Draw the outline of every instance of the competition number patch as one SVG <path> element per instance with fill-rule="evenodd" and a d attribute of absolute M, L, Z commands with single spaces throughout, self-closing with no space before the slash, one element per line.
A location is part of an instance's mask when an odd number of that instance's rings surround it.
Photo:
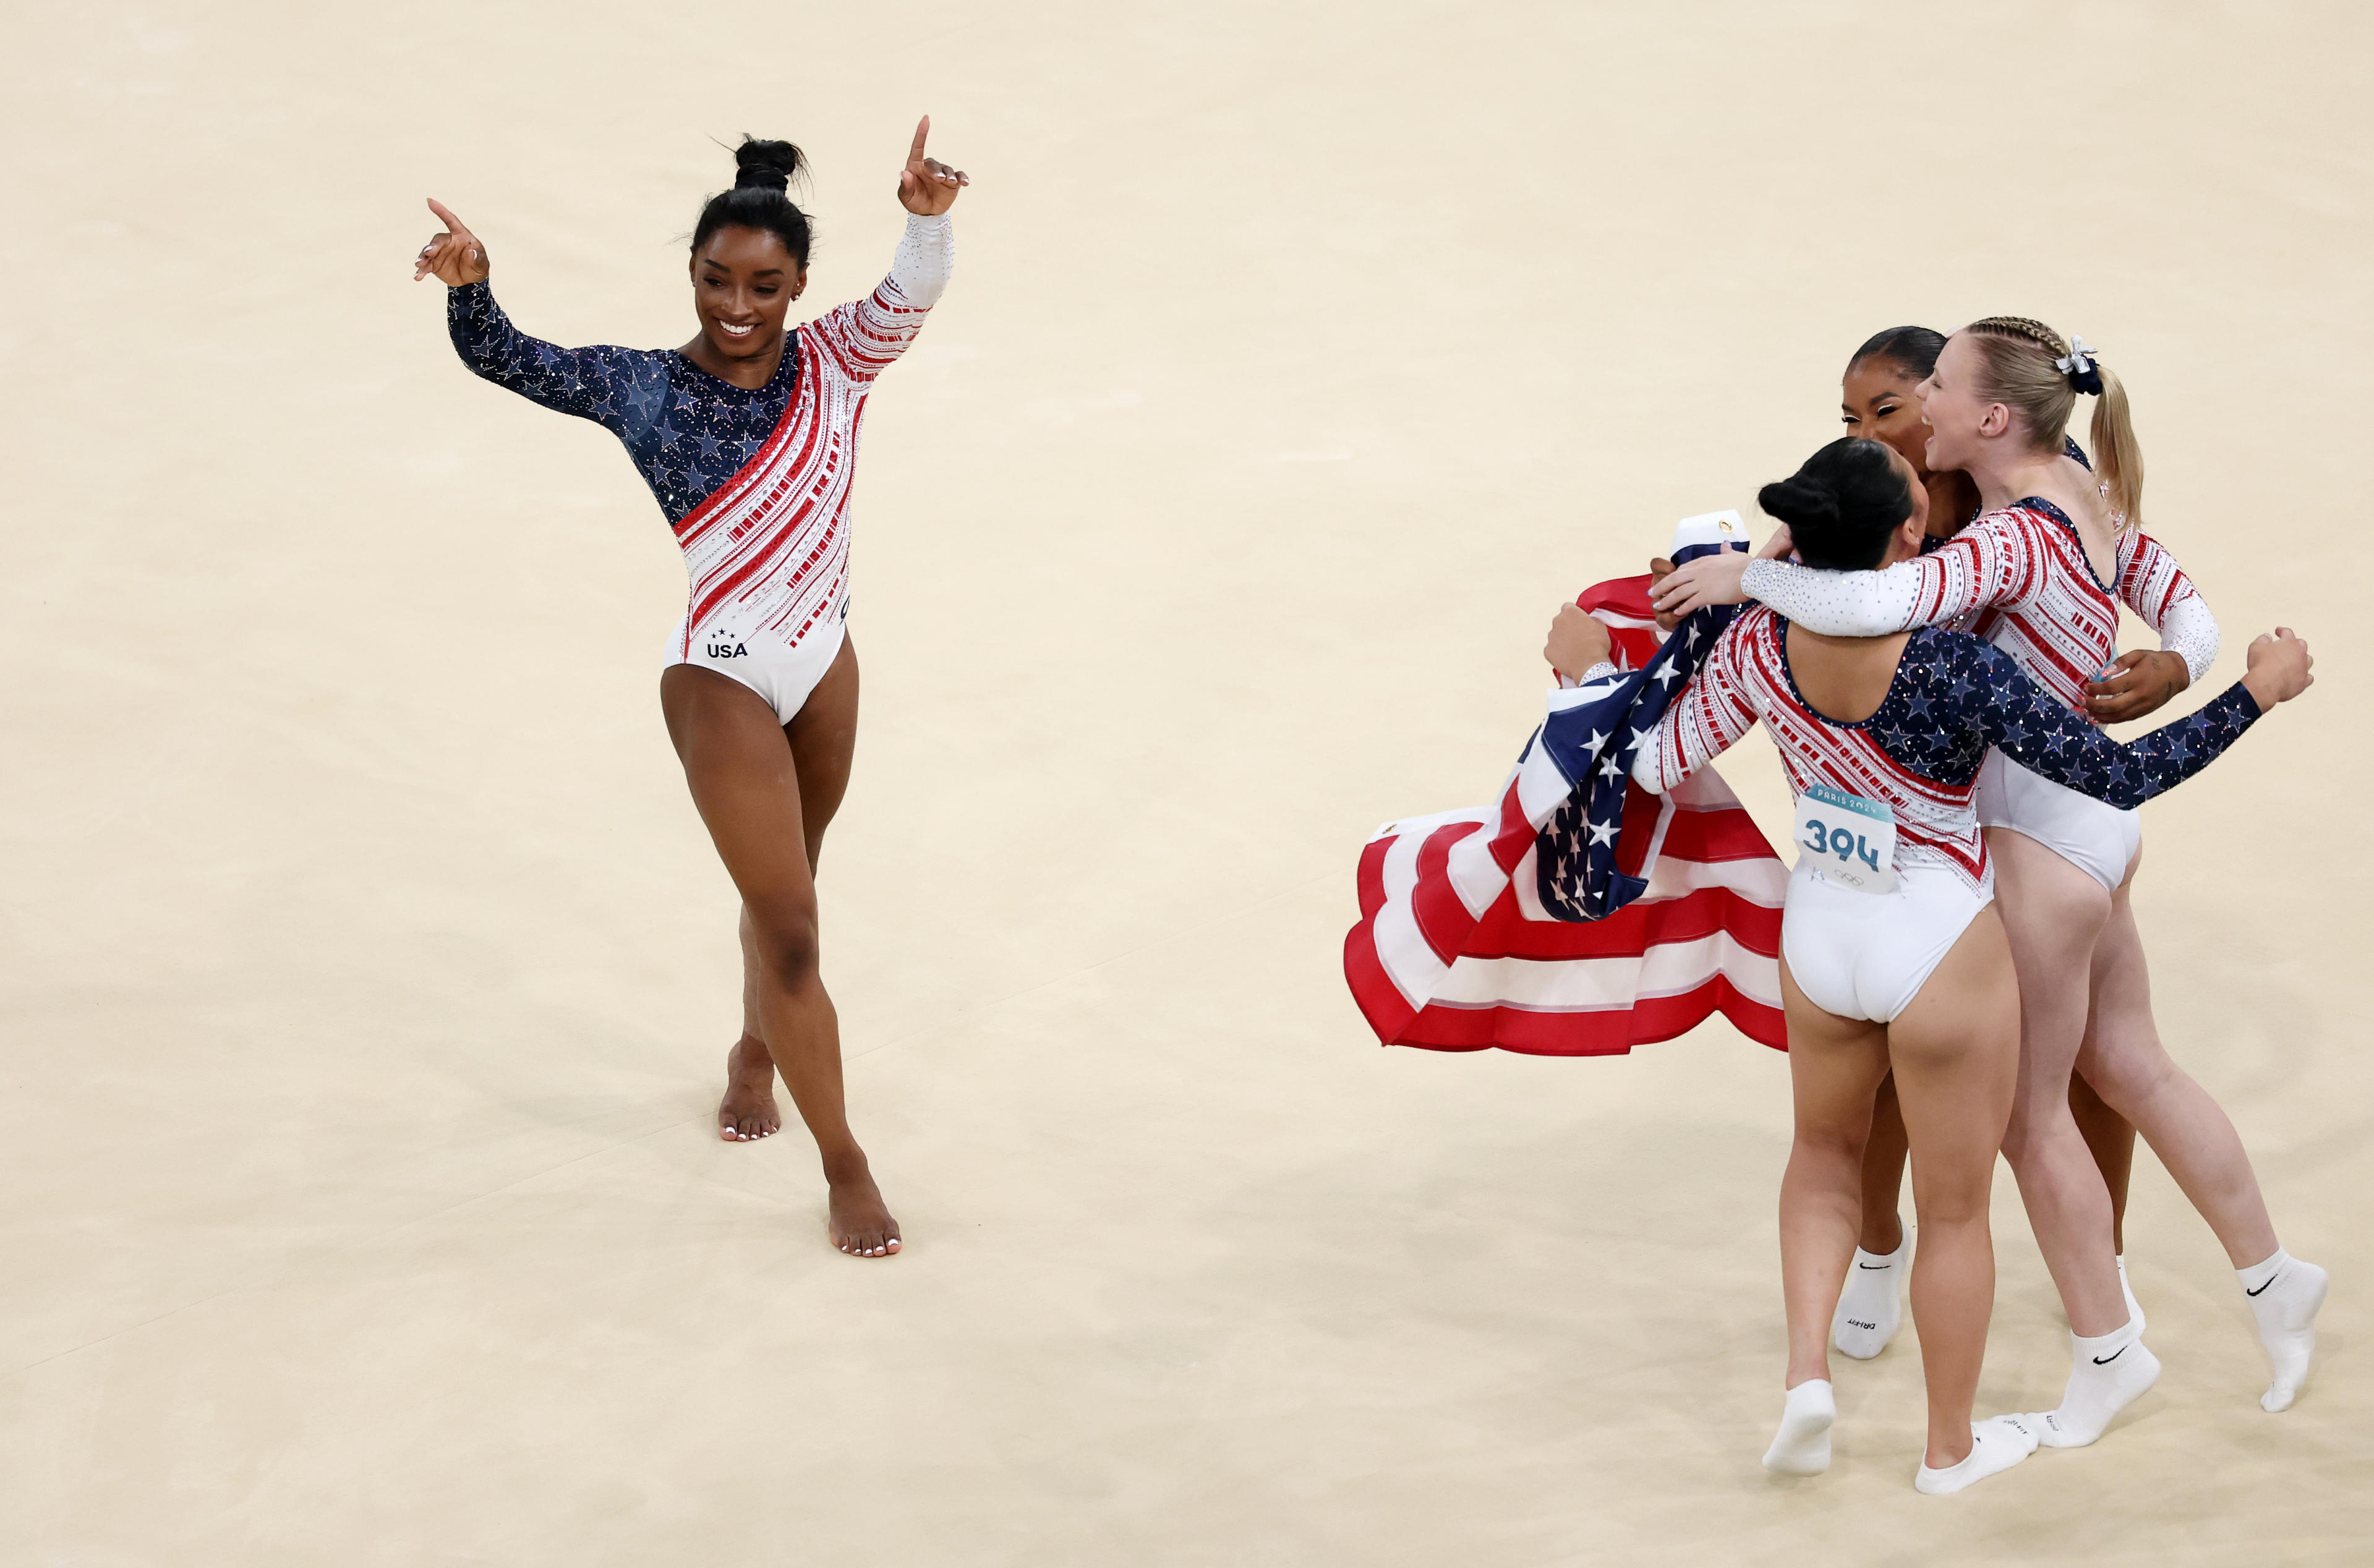
<path fill-rule="evenodd" d="M 1803 856 L 1826 880 L 1856 891 L 1878 894 L 1894 892 L 1898 883 L 1892 865 L 1897 824 L 1887 805 L 1818 783 L 1807 789 L 1797 800 L 1794 836 Z"/>

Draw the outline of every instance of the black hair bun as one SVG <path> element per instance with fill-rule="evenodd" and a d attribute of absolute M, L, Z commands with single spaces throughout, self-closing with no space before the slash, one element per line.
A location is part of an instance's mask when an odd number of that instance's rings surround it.
<path fill-rule="evenodd" d="M 1757 502 L 1768 514 L 1789 525 L 1799 557 L 1809 567 L 1852 571 L 1875 567 L 1886 554 L 1888 535 L 1912 514 L 1911 490 L 1884 445 L 1871 439 L 1844 437 L 1821 448 L 1791 477 L 1762 486 Z"/>
<path fill-rule="evenodd" d="M 735 189 L 757 189 L 782 194 L 787 193 L 790 181 L 805 170 L 805 159 L 798 147 L 785 141 L 758 139 L 746 136 L 735 151 L 737 173 Z"/>
<path fill-rule="evenodd" d="M 1793 533 L 1800 531 L 1818 531 L 1837 525 L 1840 520 L 1839 501 L 1834 491 L 1794 476 L 1764 486 L 1758 494 L 1758 505 L 1767 514 L 1790 526 Z"/>

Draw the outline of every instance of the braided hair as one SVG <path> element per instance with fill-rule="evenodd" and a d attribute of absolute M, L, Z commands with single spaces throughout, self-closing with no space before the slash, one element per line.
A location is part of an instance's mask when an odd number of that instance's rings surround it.
<path fill-rule="evenodd" d="M 800 268 L 807 264 L 811 240 L 810 219 L 787 196 L 789 181 L 805 170 L 806 159 L 798 147 L 789 142 L 756 139 L 746 135 L 735 152 L 737 174 L 735 187 L 711 197 L 702 209 L 691 238 L 691 252 L 695 258 L 722 228 L 745 226 L 775 235 Z"/>
<path fill-rule="evenodd" d="M 2079 390 L 2094 392 L 2098 399 L 2090 428 L 2090 442 L 2103 492 L 2110 504 L 2114 522 L 2122 529 L 2139 526 L 2144 468 L 2122 384 L 2112 371 L 2092 359 L 2074 354 L 2072 345 L 2048 325 L 2029 318 L 1997 316 L 1978 320 L 1963 329 L 1979 353 L 1980 370 L 1975 390 L 1981 398 L 2009 406 L 2026 426 L 2031 446 L 2039 451 L 2060 451 Z M 2065 369 L 2057 362 L 2078 358 L 2083 369 Z"/>

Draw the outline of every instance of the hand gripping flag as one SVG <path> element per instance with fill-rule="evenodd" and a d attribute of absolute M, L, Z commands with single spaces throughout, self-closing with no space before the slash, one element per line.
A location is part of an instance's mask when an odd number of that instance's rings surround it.
<path fill-rule="evenodd" d="M 1719 1010 L 1750 1038 L 1785 1049 L 1776 958 L 1786 871 L 1738 802 L 1710 766 L 1660 798 L 1630 783 L 1632 758 L 1733 612 L 1698 611 L 1660 646 L 1644 576 L 1595 584 L 1577 603 L 1611 625 L 1621 674 L 1551 695 L 1545 721 L 1528 743 L 1496 807 L 1402 820 L 1383 826 L 1364 849 L 1358 872 L 1361 919 L 1346 940 L 1346 974 L 1356 1000 L 1381 1042 L 1457 1051 L 1495 1047 L 1535 1054 L 1604 1055 L 1677 1036 Z M 1711 518 L 1684 523 L 1676 561 L 1724 548 Z"/>

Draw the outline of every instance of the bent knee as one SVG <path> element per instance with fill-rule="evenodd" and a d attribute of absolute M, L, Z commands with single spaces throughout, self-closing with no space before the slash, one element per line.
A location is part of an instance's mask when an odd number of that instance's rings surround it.
<path fill-rule="evenodd" d="M 821 959 L 817 926 L 813 912 L 790 911 L 759 916 L 753 919 L 755 945 L 759 965 L 782 986 L 797 988 L 816 978 Z"/>

